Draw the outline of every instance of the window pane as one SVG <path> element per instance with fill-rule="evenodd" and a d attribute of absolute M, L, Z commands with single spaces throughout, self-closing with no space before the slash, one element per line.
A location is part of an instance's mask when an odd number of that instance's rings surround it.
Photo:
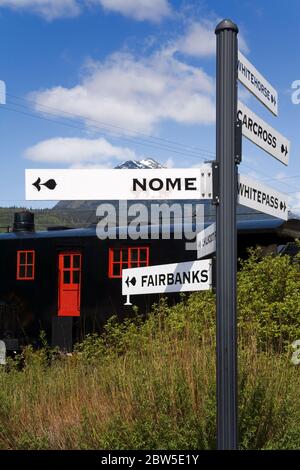
<path fill-rule="evenodd" d="M 122 269 L 127 269 L 129 266 L 128 262 L 122 263 L 122 267 L 121 265 Z"/>
<path fill-rule="evenodd" d="M 19 255 L 19 264 L 26 264 L 26 253 L 24 252 L 20 252 Z"/>
<path fill-rule="evenodd" d="M 138 259 L 138 249 L 131 249 L 130 252 L 131 257 L 131 261 L 137 261 Z"/>
<path fill-rule="evenodd" d="M 120 274 L 120 265 L 118 264 L 113 264 L 113 276 L 119 276 Z"/>
<path fill-rule="evenodd" d="M 147 257 L 147 249 L 142 248 L 141 250 L 140 248 L 140 261 L 146 261 Z"/>
<path fill-rule="evenodd" d="M 80 255 L 74 255 L 73 258 L 73 267 L 76 268 L 80 268 Z"/>
<path fill-rule="evenodd" d="M 132 262 L 131 264 L 131 268 L 134 268 L 139 267 L 139 266 L 138 262 Z"/>
<path fill-rule="evenodd" d="M 32 278 L 33 276 L 33 267 L 31 266 L 27 266 L 27 276 L 25 277 Z"/>
<path fill-rule="evenodd" d="M 33 253 L 31 252 L 27 252 L 27 264 L 31 264 L 32 266 L 33 262 Z"/>
<path fill-rule="evenodd" d="M 73 272 L 73 283 L 75 284 L 79 284 L 80 280 L 80 271 L 78 270 L 74 271 Z"/>
<path fill-rule="evenodd" d="M 70 256 L 69 255 L 65 255 L 67 256 L 64 256 L 64 268 L 70 268 L 71 266 Z"/>
<path fill-rule="evenodd" d="M 70 271 L 63 271 L 63 283 L 66 284 L 70 284 Z"/>
<path fill-rule="evenodd" d="M 121 250 L 119 249 L 114 249 L 112 250 L 113 254 L 113 261 L 120 261 L 120 254 Z"/>
<path fill-rule="evenodd" d="M 122 249 L 122 261 L 127 261 L 128 259 L 128 249 Z"/>
<path fill-rule="evenodd" d="M 19 269 L 19 276 L 20 278 L 24 278 L 26 273 L 25 272 L 25 266 L 20 266 Z"/>

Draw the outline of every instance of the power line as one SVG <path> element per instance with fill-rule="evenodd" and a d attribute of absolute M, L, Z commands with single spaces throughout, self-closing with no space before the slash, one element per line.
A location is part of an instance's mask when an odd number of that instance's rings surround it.
<path fill-rule="evenodd" d="M 61 117 L 61 113 L 70 117 L 67 118 L 63 117 L 65 119 L 72 120 L 76 119 L 81 120 L 85 120 L 89 123 L 94 123 L 101 126 L 101 128 L 106 130 L 111 128 L 118 131 L 118 136 L 121 130 L 123 135 L 129 136 L 136 135 L 148 140 L 152 140 L 158 143 L 165 143 L 172 146 L 181 148 L 185 151 L 187 150 L 197 154 L 197 156 L 199 152 L 205 152 L 203 153 L 214 155 L 214 152 L 201 148 L 180 143 L 180 142 L 147 134 L 142 133 L 137 131 L 133 131 L 129 129 L 122 127 L 106 123 L 92 118 L 88 118 L 84 116 L 75 114 L 47 105 L 31 100 L 27 98 L 22 98 L 12 94 L 8 94 L 8 96 L 14 97 L 14 98 L 32 103 L 38 106 L 56 111 L 58 116 Z M 26 106 L 21 104 L 12 102 L 12 104 L 19 106 L 26 107 Z M 42 112 L 53 115 L 53 113 L 42 111 Z"/>

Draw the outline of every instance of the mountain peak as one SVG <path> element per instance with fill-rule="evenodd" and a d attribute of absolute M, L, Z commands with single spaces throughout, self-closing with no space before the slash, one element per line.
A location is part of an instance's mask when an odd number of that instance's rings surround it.
<path fill-rule="evenodd" d="M 163 165 L 151 158 L 147 158 L 139 161 L 135 160 L 130 160 L 120 164 L 114 168 L 118 169 L 148 169 L 163 168 Z"/>

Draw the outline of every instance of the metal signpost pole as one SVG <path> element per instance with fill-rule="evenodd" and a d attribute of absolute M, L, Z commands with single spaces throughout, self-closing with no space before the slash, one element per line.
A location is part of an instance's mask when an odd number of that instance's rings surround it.
<path fill-rule="evenodd" d="M 238 27 L 229 20 L 223 20 L 216 28 L 215 32 L 217 37 L 216 118 L 216 152 L 219 169 L 219 201 L 216 207 L 216 228 L 217 232 L 216 249 L 217 332 L 217 443 L 218 449 L 237 449 L 238 445 L 237 428 L 237 345 L 236 322 L 236 291 L 237 247 L 236 211 L 237 201 L 237 167 L 235 159 L 235 139 L 237 115 L 237 41 Z"/>

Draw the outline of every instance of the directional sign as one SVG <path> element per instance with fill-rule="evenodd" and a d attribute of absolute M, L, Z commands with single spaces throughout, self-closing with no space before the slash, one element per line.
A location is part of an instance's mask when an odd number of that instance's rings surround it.
<path fill-rule="evenodd" d="M 212 260 L 198 260 L 195 261 L 139 268 L 123 269 L 122 274 L 122 295 L 131 295 L 148 294 L 177 292 L 194 291 L 207 290 L 211 288 L 212 280 Z"/>
<path fill-rule="evenodd" d="M 242 132 L 244 136 L 271 155 L 286 165 L 288 165 L 290 150 L 290 141 L 283 136 L 260 118 L 246 106 L 239 101 L 238 104 L 238 117 L 242 122 Z"/>
<path fill-rule="evenodd" d="M 212 170 L 210 164 L 205 164 L 199 168 L 187 169 L 136 169 L 132 170 L 112 169 L 44 169 L 40 170 L 36 169 L 26 170 L 25 178 L 26 200 L 110 200 L 177 199 L 212 199 Z"/>
<path fill-rule="evenodd" d="M 216 225 L 217 224 L 213 223 L 205 229 L 198 233 L 197 236 L 197 256 L 198 258 L 202 258 L 216 251 Z"/>
<path fill-rule="evenodd" d="M 288 205 L 287 196 L 284 195 L 269 187 L 242 175 L 239 175 L 238 182 L 238 203 L 242 205 L 246 206 L 284 220 L 288 220 Z"/>
<path fill-rule="evenodd" d="M 278 96 L 277 92 L 270 84 L 258 71 L 243 55 L 241 52 L 238 52 L 238 78 L 241 83 L 263 103 L 274 115 L 278 116 Z"/>

